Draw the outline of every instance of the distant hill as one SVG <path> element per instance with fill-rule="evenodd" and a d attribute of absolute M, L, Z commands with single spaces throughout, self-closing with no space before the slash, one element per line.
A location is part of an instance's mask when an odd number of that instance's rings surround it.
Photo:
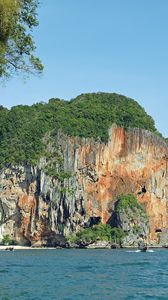
<path fill-rule="evenodd" d="M 58 129 L 62 129 L 64 133 L 70 136 L 91 137 L 98 139 L 104 142 L 108 142 L 108 129 L 111 125 L 113 123 L 125 128 L 131 127 L 142 128 L 157 133 L 154 121 L 136 101 L 127 97 L 113 93 L 90 93 L 86 94 L 82 94 L 71 101 L 66 101 L 56 98 L 50 99 L 48 103 L 38 103 L 31 106 L 25 106 L 21 105 L 13 107 L 9 110 L 0 106 L 0 167 L 7 164 L 26 163 L 36 164 L 39 158 L 44 154 L 45 146 L 41 139 L 48 133 L 56 136 Z"/>

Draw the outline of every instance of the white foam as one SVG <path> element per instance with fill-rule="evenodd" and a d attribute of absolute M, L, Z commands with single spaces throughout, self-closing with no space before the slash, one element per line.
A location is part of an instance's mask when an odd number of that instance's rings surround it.
<path fill-rule="evenodd" d="M 138 249 L 136 250 L 129 250 L 126 252 L 135 253 L 144 252 L 148 252 L 151 253 L 155 251 L 151 249 L 145 250 L 147 251 L 142 251 Z"/>

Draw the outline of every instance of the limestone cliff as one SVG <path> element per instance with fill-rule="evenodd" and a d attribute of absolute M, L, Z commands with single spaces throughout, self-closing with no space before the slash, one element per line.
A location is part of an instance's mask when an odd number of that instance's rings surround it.
<path fill-rule="evenodd" d="M 149 220 L 147 215 L 142 205 L 137 202 L 137 198 L 135 197 L 136 203 L 135 201 L 132 205 L 130 199 L 129 200 L 129 205 L 128 205 L 124 207 L 120 206 L 120 208 L 117 207 L 119 202 L 120 201 L 122 196 L 125 200 L 126 197 L 134 197 L 132 194 L 130 195 L 124 195 L 119 197 L 120 200 L 117 200 L 115 203 L 114 208 L 113 214 L 112 214 L 110 222 L 113 227 L 121 228 L 126 234 L 123 238 L 122 241 L 122 246 L 138 246 L 140 242 L 148 243 L 149 227 Z"/>
<path fill-rule="evenodd" d="M 55 141 L 62 160 L 61 172 L 57 163 L 54 164 L 58 172 L 69 175 L 60 177 L 56 175 L 52 176 L 47 175 L 46 168 L 48 163 L 45 157 L 40 161 L 38 166 L 31 166 L 27 165 L 17 166 L 10 166 L 1 170 L 0 175 L 0 218 L 1 222 L 0 231 L 1 237 L 6 234 L 10 233 L 17 242 L 26 244 L 47 245 L 56 243 L 61 234 L 67 236 L 70 232 L 75 231 L 92 221 L 95 217 L 99 217 L 104 224 L 109 221 L 112 215 L 115 201 L 118 195 L 127 193 L 133 193 L 138 196 L 139 202 L 142 203 L 149 218 L 150 229 L 148 240 L 152 243 L 158 242 L 158 232 L 165 232 L 168 228 L 168 171 L 167 167 L 168 147 L 160 138 L 147 131 L 140 129 L 125 129 L 112 126 L 109 132 L 109 140 L 107 144 L 102 143 L 94 140 L 75 137 L 68 137 L 59 133 Z M 54 154 L 50 145 L 46 145 L 46 148 Z"/>

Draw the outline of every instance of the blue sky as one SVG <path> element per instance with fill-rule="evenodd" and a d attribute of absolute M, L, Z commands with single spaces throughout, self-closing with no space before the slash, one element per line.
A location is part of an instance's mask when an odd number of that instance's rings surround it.
<path fill-rule="evenodd" d="M 101 91 L 108 92 L 116 92 L 130 97 L 136 99 L 155 120 L 157 128 L 164 136 L 168 136 L 167 115 L 168 87 L 167 83 L 168 79 L 168 0 L 41 0 L 39 11 L 39 19 L 40 23 L 34 32 L 34 37 L 37 47 L 37 53 L 43 61 L 45 68 L 43 76 L 39 78 L 35 77 L 31 77 L 25 81 L 20 77 L 13 78 L 4 85 L 0 86 L 1 95 L 0 100 L 0 104 L 9 107 L 20 104 L 31 104 L 41 101 L 46 101 L 53 97 L 57 97 L 68 100 L 75 97 L 80 93 Z"/>

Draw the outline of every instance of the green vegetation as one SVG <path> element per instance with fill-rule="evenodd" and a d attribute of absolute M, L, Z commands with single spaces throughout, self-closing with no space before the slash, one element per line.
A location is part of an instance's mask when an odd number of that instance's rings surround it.
<path fill-rule="evenodd" d="M 69 172 L 57 171 L 53 168 L 55 167 L 51 168 L 46 167 L 45 171 L 48 176 L 57 178 L 59 181 L 63 182 L 65 178 L 66 179 L 67 179 L 71 177 L 73 175 Z"/>
<path fill-rule="evenodd" d="M 132 229 L 133 234 L 139 234 L 141 231 L 141 227 L 137 225 L 134 225 Z"/>
<path fill-rule="evenodd" d="M 2 240 L 2 244 L 4 245 L 8 245 L 12 244 L 12 240 L 9 234 L 8 234 L 4 236 Z"/>
<path fill-rule="evenodd" d="M 69 241 L 73 243 L 88 242 L 95 242 L 99 240 L 103 241 L 107 241 L 120 243 L 125 236 L 126 235 L 122 229 L 121 228 L 111 227 L 110 225 L 101 223 L 85 229 L 84 229 L 76 233 L 69 236 Z"/>
<path fill-rule="evenodd" d="M 115 123 L 126 128 L 131 127 L 137 127 L 147 129 L 157 134 L 153 119 L 145 113 L 144 109 L 135 101 L 129 98 L 117 94 L 103 93 L 94 93 L 90 94 L 83 94 L 68 102 L 58 99 L 50 99 L 48 103 L 39 103 L 31 106 L 21 105 L 13 107 L 9 110 L 0 106 L 0 166 L 12 164 L 25 163 L 35 165 L 38 161 L 40 157 L 45 156 L 49 161 L 47 174 L 58 176 L 54 163 L 61 161 L 62 157 L 59 153 L 53 154 L 46 152 L 46 146 L 48 143 L 44 137 L 51 136 L 53 140 L 56 140 L 56 136 L 59 130 L 70 136 L 89 137 L 106 142 L 108 141 L 108 130 L 112 123 Z M 54 162 L 52 155 L 56 158 Z M 64 177 L 70 175 L 63 174 Z"/>
<path fill-rule="evenodd" d="M 0 0 L 0 77 L 9 77 L 15 73 L 20 71 L 28 73 L 42 73 L 43 67 L 39 59 L 33 55 L 36 48 L 32 37 L 31 32 L 34 27 L 38 25 L 37 16 L 37 12 L 38 0 Z"/>
<path fill-rule="evenodd" d="M 144 210 L 142 206 L 138 201 L 135 195 L 131 194 L 127 194 L 129 195 L 123 195 L 119 196 L 119 197 L 116 203 L 115 210 L 117 212 L 126 211 L 128 209 L 134 210 L 138 209 L 144 212 Z"/>
<path fill-rule="evenodd" d="M 68 178 L 72 177 L 72 173 L 64 170 L 64 164 L 63 157 L 61 151 L 57 145 L 52 137 L 47 137 L 49 138 L 45 138 L 45 142 L 50 149 L 50 153 L 47 149 L 44 154 L 44 155 L 46 159 L 46 165 L 44 169 L 44 172 L 49 176 L 57 179 L 61 182 L 63 183 L 65 179 L 70 179 Z M 62 187 L 62 193 L 65 188 Z"/>

